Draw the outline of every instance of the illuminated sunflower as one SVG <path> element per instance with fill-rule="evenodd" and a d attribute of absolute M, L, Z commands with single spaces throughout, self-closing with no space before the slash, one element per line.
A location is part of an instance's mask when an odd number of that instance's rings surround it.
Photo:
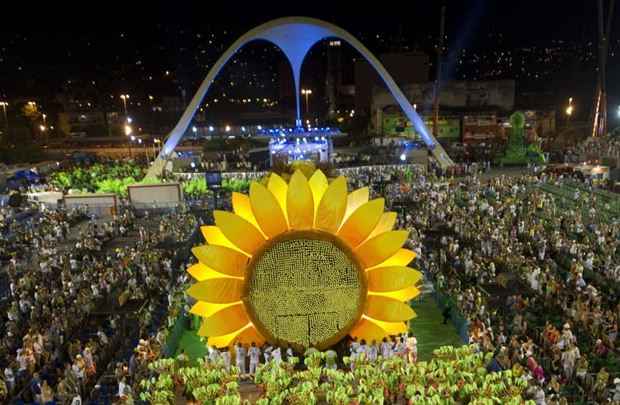
<path fill-rule="evenodd" d="M 384 211 L 384 198 L 369 200 L 369 190 L 365 187 L 348 194 L 346 179 L 341 176 L 329 183 L 322 171 L 316 170 L 308 180 L 299 170 L 292 175 L 289 184 L 276 174 L 271 174 L 266 187 L 256 182 L 251 183 L 249 195 L 232 193 L 233 212 L 214 211 L 216 226 L 203 226 L 202 231 L 208 244 L 192 249 L 199 262 L 187 270 L 198 281 L 187 290 L 189 295 L 198 301 L 190 311 L 204 318 L 198 335 L 208 337 L 209 346 L 224 347 L 237 342 L 262 344 L 266 340 L 272 343 L 303 348 L 312 346 L 322 349 L 335 344 L 347 334 L 370 341 L 405 332 L 407 328 L 406 321 L 416 315 L 406 302 L 419 294 L 415 284 L 422 278 L 418 271 L 406 267 L 416 255 L 412 251 L 401 248 L 407 238 L 407 231 L 393 231 L 397 213 Z"/>

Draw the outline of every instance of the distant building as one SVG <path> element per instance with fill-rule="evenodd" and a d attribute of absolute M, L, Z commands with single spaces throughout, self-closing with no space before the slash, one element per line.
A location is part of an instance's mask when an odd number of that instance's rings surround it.
<path fill-rule="evenodd" d="M 443 83 L 440 94 L 440 112 L 437 139 L 448 141 L 483 141 L 503 134 L 502 119 L 510 114 L 514 108 L 515 92 L 515 82 L 510 80 L 480 82 L 454 81 Z M 405 117 L 391 94 L 384 87 L 376 86 L 373 90 L 371 105 L 371 120 L 370 125 L 373 132 L 383 136 L 398 136 L 417 137 L 412 125 Z M 433 82 L 405 84 L 400 88 L 425 121 L 428 128 L 432 131 Z"/>
<path fill-rule="evenodd" d="M 406 52 L 404 53 L 392 53 L 384 54 L 379 57 L 380 61 L 402 90 L 406 85 L 427 83 L 429 79 L 430 64 L 430 60 L 428 55 L 422 52 Z M 375 97 L 375 87 L 382 89 L 387 92 L 385 85 L 382 80 L 376 72 L 365 59 L 360 57 L 355 59 L 354 70 L 355 92 L 355 110 L 362 114 L 371 110 L 371 104 Z"/>
<path fill-rule="evenodd" d="M 184 111 L 186 106 L 181 97 L 173 96 L 164 96 L 159 98 L 158 97 L 158 102 L 154 103 L 154 107 L 158 109 L 153 111 L 166 112 L 175 112 Z"/>
<path fill-rule="evenodd" d="M 454 81 L 443 83 L 440 92 L 440 109 L 445 110 L 491 110 L 510 111 L 514 108 L 515 94 L 515 80 L 500 80 L 480 82 Z M 410 83 L 400 86 L 411 103 L 417 105 L 417 109 L 423 111 L 431 111 L 433 102 L 433 83 L 428 82 L 424 83 Z M 373 111 L 397 104 L 392 95 L 385 89 L 379 86 L 374 86 L 370 105 Z"/>
<path fill-rule="evenodd" d="M 373 86 L 384 86 L 382 79 L 364 58 L 355 52 L 353 58 L 350 49 L 346 49 L 338 39 L 327 42 L 324 52 L 317 56 L 311 56 L 304 62 L 300 87 L 310 89 L 312 93 L 306 106 L 306 98 L 301 98 L 301 111 L 304 118 L 323 120 L 325 116 L 332 118 L 355 110 L 356 114 L 369 114 L 371 105 Z M 422 52 L 384 53 L 379 58 L 397 84 L 424 83 L 429 80 L 429 57 Z M 290 113 L 295 107 L 294 90 L 290 65 L 283 61 L 279 66 L 279 96 L 281 111 Z"/>
<path fill-rule="evenodd" d="M 102 111 L 71 111 L 69 112 L 60 112 L 58 115 L 58 125 L 61 131 L 66 135 L 74 137 L 99 137 L 113 135 L 109 132 L 114 128 L 116 132 L 120 131 L 115 128 L 120 127 L 123 118 L 116 112 L 111 112 L 107 113 Z"/>
<path fill-rule="evenodd" d="M 437 138 L 441 141 L 457 141 L 467 143 L 480 143 L 493 141 L 494 139 L 506 137 L 510 114 L 515 111 L 516 87 L 514 80 L 497 80 L 495 81 L 452 81 L 443 83 L 440 94 L 440 105 Z M 412 125 L 406 118 L 391 94 L 380 85 L 373 88 L 370 126 L 371 131 L 381 136 L 402 136 L 414 138 L 418 137 Z M 421 83 L 408 84 L 401 87 L 405 95 L 424 120 L 429 130 L 433 130 L 432 110 L 433 100 L 433 83 Z M 550 135 L 556 130 L 555 110 L 542 110 L 523 110 L 526 118 L 526 132 L 530 138 Z"/>

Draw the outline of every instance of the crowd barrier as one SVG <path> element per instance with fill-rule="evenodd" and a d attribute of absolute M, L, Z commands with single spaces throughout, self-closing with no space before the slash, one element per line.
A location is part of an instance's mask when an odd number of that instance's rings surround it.
<path fill-rule="evenodd" d="M 134 209 L 139 211 L 143 211 L 147 210 L 152 211 L 157 211 L 168 212 L 173 211 L 178 208 L 185 205 L 184 201 L 168 202 L 155 202 L 150 203 L 138 203 L 136 202 L 132 203 Z"/>
<path fill-rule="evenodd" d="M 403 171 L 407 169 L 426 171 L 426 166 L 419 164 L 390 164 L 386 165 L 370 165 L 338 168 L 334 168 L 334 172 L 340 175 L 348 176 L 352 174 L 355 174 L 361 171 L 374 170 L 378 171 L 398 169 Z M 221 172 L 222 179 L 251 180 L 259 180 L 270 173 L 267 171 L 231 171 L 229 172 Z M 178 180 L 189 180 L 193 178 L 206 176 L 204 172 L 175 172 L 174 177 Z"/>

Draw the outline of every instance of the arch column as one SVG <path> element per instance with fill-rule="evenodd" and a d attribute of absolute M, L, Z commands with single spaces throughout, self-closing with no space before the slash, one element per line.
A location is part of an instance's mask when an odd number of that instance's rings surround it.
<path fill-rule="evenodd" d="M 334 37 L 345 41 L 355 48 L 373 67 L 383 80 L 393 96 L 442 167 L 453 166 L 453 162 L 428 130 L 424 123 L 390 75 L 380 62 L 365 46 L 349 33 L 334 25 L 320 20 L 303 17 L 289 17 L 270 21 L 249 31 L 232 44 L 216 62 L 210 70 L 178 122 L 169 135 L 158 157 L 146 176 L 155 176 L 161 173 L 163 166 L 162 162 L 170 155 L 185 133 L 202 101 L 214 80 L 228 60 L 243 46 L 254 40 L 265 40 L 279 47 L 283 52 L 291 65 L 295 90 L 296 110 L 296 125 L 301 125 L 300 80 L 301 69 L 304 60 L 311 47 L 319 41 L 329 37 Z"/>

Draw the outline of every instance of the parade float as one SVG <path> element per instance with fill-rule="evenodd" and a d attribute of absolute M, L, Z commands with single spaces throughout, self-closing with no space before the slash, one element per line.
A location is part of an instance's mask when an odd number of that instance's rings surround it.
<path fill-rule="evenodd" d="M 198 335 L 207 337 L 208 346 L 220 348 L 235 344 L 268 343 L 303 350 L 311 346 L 321 350 L 331 347 L 347 336 L 370 342 L 408 332 L 406 322 L 416 316 L 407 302 L 419 294 L 416 284 L 421 278 L 420 272 L 406 266 L 416 257 L 412 251 L 403 248 L 408 236 L 407 230 L 393 230 L 397 215 L 393 212 L 384 212 L 384 198 L 369 200 L 369 189 L 365 187 L 348 193 L 346 178 L 342 175 L 330 181 L 319 169 L 311 173 L 296 170 L 288 182 L 274 172 L 260 182 L 251 182 L 249 194 L 232 193 L 233 212 L 214 211 L 215 225 L 201 227 L 207 243 L 192 250 L 199 262 L 187 270 L 196 281 L 187 292 L 196 301 L 190 311 L 203 319 Z"/>

